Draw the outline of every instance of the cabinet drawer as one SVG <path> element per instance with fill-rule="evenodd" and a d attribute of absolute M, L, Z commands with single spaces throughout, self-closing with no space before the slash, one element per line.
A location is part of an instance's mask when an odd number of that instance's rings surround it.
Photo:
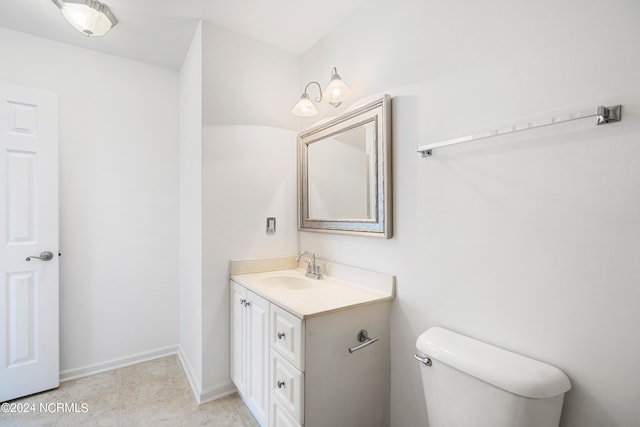
<path fill-rule="evenodd" d="M 271 320 L 270 324 L 271 346 L 275 349 L 287 360 L 300 370 L 304 371 L 303 339 L 304 333 L 302 320 L 288 312 L 271 303 Z"/>
<path fill-rule="evenodd" d="M 304 404 L 303 399 L 304 383 L 304 377 L 300 370 L 299 370 L 292 365 L 273 349 L 271 349 L 270 379 L 271 381 L 271 395 L 275 401 L 293 417 L 299 424 L 303 425 L 303 412 Z"/>
<path fill-rule="evenodd" d="M 280 405 L 276 399 L 272 395 L 271 401 L 270 414 L 269 427 L 301 427 L 301 425 Z"/>

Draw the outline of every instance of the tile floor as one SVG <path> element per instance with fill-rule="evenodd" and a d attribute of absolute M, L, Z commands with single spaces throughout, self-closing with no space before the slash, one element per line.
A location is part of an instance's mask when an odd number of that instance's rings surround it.
<path fill-rule="evenodd" d="M 232 395 L 198 406 L 179 361 L 176 356 L 170 356 L 135 365 L 62 383 L 59 388 L 20 399 L 10 402 L 35 407 L 35 413 L 0 413 L 0 426 L 14 426 L 19 427 L 36 426 L 40 427 L 49 426 L 75 427 L 86 426 L 139 426 L 170 427 L 209 426 L 258 427 L 257 423 L 236 393 Z M 58 403 L 69 404 L 67 408 L 77 408 L 77 412 L 54 411 Z M 47 412 L 45 408 L 52 408 L 52 412 Z M 83 408 L 88 409 L 83 414 Z"/>

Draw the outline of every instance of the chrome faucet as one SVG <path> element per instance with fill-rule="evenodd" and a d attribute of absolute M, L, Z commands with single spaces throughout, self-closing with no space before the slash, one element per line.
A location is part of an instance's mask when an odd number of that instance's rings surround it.
<path fill-rule="evenodd" d="M 312 278 L 318 280 L 322 279 L 323 277 L 320 271 L 320 265 L 316 265 L 316 260 L 315 253 L 308 251 L 303 251 L 298 254 L 296 258 L 296 262 L 299 262 L 302 256 L 308 256 L 311 258 L 311 262 L 307 262 L 306 277 Z"/>

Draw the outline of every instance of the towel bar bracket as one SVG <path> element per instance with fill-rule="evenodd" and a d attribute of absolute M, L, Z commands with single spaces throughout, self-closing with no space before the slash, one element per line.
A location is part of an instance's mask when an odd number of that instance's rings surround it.
<path fill-rule="evenodd" d="M 597 117 L 597 125 L 607 124 L 608 123 L 617 122 L 621 120 L 621 105 L 616 105 L 614 106 L 606 107 L 602 106 L 598 106 Z"/>

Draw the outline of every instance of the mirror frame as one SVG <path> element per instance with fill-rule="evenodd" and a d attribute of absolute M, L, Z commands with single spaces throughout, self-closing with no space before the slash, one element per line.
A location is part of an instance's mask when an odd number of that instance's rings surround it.
<path fill-rule="evenodd" d="M 302 231 L 310 231 L 334 233 L 364 235 L 388 238 L 392 238 L 392 209 L 391 130 L 391 99 L 389 95 L 384 96 L 359 108 L 349 111 L 329 121 L 312 127 L 299 133 L 297 138 L 298 156 L 298 229 Z M 371 219 L 356 218 L 352 219 L 337 218 L 333 219 L 314 219 L 309 217 L 308 164 L 308 147 L 312 144 L 362 125 L 374 121 L 376 138 L 375 145 L 375 168 L 376 172 L 375 183 L 375 217 Z"/>

